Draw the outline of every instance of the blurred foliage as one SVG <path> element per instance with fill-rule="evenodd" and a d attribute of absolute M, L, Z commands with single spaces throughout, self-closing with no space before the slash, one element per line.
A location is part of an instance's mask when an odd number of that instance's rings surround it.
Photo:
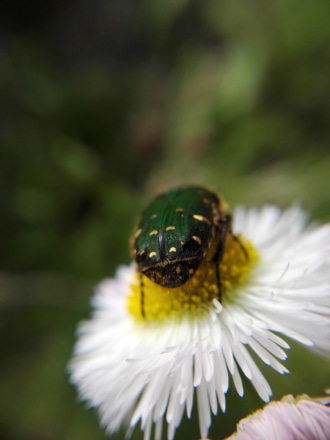
<path fill-rule="evenodd" d="M 317 220 L 330 221 L 330 194 L 329 190 L 330 146 L 330 6 L 327 0 L 312 2 L 255 0 L 248 3 L 235 0 L 140 0 L 98 0 L 91 2 L 74 0 L 17 2 L 2 1 L 0 13 L 1 38 L 0 53 L 0 200 L 1 206 L 0 225 L 2 233 L 0 244 L 1 363 L 0 438 L 6 440 L 95 440 L 105 438 L 92 411 L 87 412 L 76 401 L 75 390 L 69 386 L 65 368 L 73 346 L 75 324 L 90 313 L 88 303 L 94 283 L 113 274 L 116 266 L 130 261 L 128 241 L 137 213 L 152 194 L 177 184 L 189 182 L 205 184 L 222 191 L 231 205 L 276 203 L 284 207 L 299 201 Z M 277 399 L 287 392 L 321 394 L 329 378 L 329 363 L 295 346 L 286 365 L 294 374 L 283 378 L 268 370 Z M 245 383 L 247 397 L 242 400 L 229 391 L 227 415 L 219 415 L 212 428 L 212 438 L 219 439 L 233 431 L 236 421 L 262 404 L 249 384 Z M 180 428 L 178 438 L 196 438 L 197 417 Z M 133 438 L 142 438 L 137 429 Z"/>

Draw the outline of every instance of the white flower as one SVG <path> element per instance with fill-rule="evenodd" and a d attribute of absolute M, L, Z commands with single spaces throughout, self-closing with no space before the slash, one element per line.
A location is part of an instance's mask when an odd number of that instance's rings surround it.
<path fill-rule="evenodd" d="M 263 410 L 259 410 L 251 416 L 241 420 L 237 426 L 237 432 L 226 439 L 228 440 L 263 440 L 267 438 L 269 440 L 276 440 L 280 439 L 287 440 L 329 440 L 330 436 L 330 407 L 325 405 L 330 403 L 330 397 L 323 399 L 325 403 L 316 399 L 312 399 L 305 395 L 295 398 L 290 395 L 283 397 L 281 401 L 271 403 L 265 406 Z"/>
<path fill-rule="evenodd" d="M 140 289 L 136 280 L 134 267 L 120 267 L 114 279 L 106 280 L 97 287 L 92 303 L 95 310 L 91 319 L 80 324 L 78 339 L 70 366 L 71 382 L 77 386 L 81 400 L 87 401 L 90 406 L 98 408 L 102 425 L 110 434 L 126 426 L 129 433 L 140 420 L 145 440 L 150 438 L 153 424 L 155 424 L 155 438 L 160 440 L 163 420 L 168 424 L 168 438 L 172 439 L 185 411 L 189 418 L 196 393 L 201 437 L 206 438 L 211 421 L 211 413 L 216 414 L 219 406 L 224 413 L 230 374 L 240 397 L 244 393 L 239 368 L 250 381 L 261 398 L 267 402 L 272 394 L 271 388 L 250 354 L 248 347 L 268 365 L 282 374 L 289 371 L 278 361 L 287 359 L 285 351 L 290 345 L 278 335 L 286 336 L 323 352 L 330 350 L 330 225 L 306 227 L 306 216 L 298 206 L 283 212 L 273 205 L 258 209 L 237 208 L 234 213 L 233 232 L 239 234 L 253 264 L 249 265 L 242 256 L 242 245 L 232 240 L 220 266 L 224 292 L 221 304 L 215 298 L 199 308 L 192 301 L 199 301 L 199 293 L 211 283 L 198 284 L 195 296 L 190 293 L 188 303 L 174 304 L 181 291 L 173 295 L 167 290 L 163 296 L 170 303 L 160 302 L 154 316 L 153 308 L 163 288 L 145 280 L 145 303 L 147 320 L 139 316 Z M 231 260 L 233 243 L 240 249 L 242 265 Z M 148 292 L 155 295 L 148 306 Z M 234 273 L 245 273 L 244 277 L 234 277 Z M 176 307 L 187 310 L 178 314 Z"/>

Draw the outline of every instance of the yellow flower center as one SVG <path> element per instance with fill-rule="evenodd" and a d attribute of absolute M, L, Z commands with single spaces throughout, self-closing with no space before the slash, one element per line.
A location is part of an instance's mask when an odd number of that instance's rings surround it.
<path fill-rule="evenodd" d="M 195 274 L 186 282 L 182 286 L 173 288 L 164 287 L 155 283 L 142 274 L 143 287 L 141 290 L 140 279 L 140 275 L 136 273 L 136 283 L 131 285 L 132 293 L 128 298 L 128 309 L 130 314 L 134 316 L 136 320 L 162 320 L 167 317 L 188 314 L 196 316 L 202 315 L 210 306 L 215 307 L 212 303 L 213 299 L 217 299 L 219 294 L 218 289 L 216 273 L 216 265 L 211 261 L 206 258 L 204 258 Z M 225 249 L 221 263 L 219 265 L 219 270 L 221 282 L 221 304 L 225 303 L 228 299 L 232 290 L 238 285 L 243 283 L 247 274 L 258 258 L 257 252 L 253 247 L 251 243 L 246 241 L 239 235 L 235 237 L 228 235 L 226 239 Z M 143 301 L 140 299 L 143 294 Z"/>

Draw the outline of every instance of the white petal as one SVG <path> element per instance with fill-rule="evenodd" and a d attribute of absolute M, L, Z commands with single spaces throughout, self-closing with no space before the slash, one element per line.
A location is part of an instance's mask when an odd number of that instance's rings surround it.
<path fill-rule="evenodd" d="M 91 319 L 80 324 L 73 358 L 70 364 L 71 382 L 77 386 L 81 398 L 98 409 L 102 424 L 110 434 L 129 424 L 128 435 L 140 421 L 145 440 L 149 440 L 155 422 L 155 440 L 160 440 L 163 420 L 168 423 L 168 439 L 172 439 L 185 411 L 190 418 L 196 389 L 201 437 L 206 438 L 211 421 L 211 411 L 216 414 L 219 406 L 224 413 L 226 406 L 226 397 L 231 375 L 238 395 L 244 394 L 241 372 L 249 379 L 261 398 L 267 402 L 273 392 L 253 357 L 257 357 L 281 374 L 289 372 L 280 362 L 286 359 L 289 345 L 283 338 L 291 338 L 322 353 L 330 351 L 330 225 L 306 227 L 307 216 L 299 207 L 295 206 L 283 212 L 273 205 L 258 209 L 236 208 L 234 216 L 233 231 L 251 241 L 259 255 L 259 261 L 248 277 L 248 281 L 230 291 L 230 301 L 213 301 L 208 314 L 201 318 L 168 319 L 162 322 L 137 322 L 128 312 L 126 299 L 130 292 L 130 284 L 134 282 L 134 267 L 119 267 L 115 279 L 105 280 L 99 285 L 92 300 L 94 311 Z M 292 409 L 291 421 L 300 415 Z M 315 432 L 319 434 L 318 427 L 309 421 Z M 274 432 L 274 425 L 268 425 L 268 432 Z"/>

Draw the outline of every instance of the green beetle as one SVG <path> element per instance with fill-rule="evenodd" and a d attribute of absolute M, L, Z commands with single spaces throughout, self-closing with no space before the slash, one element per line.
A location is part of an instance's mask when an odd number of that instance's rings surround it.
<path fill-rule="evenodd" d="M 141 282 L 141 302 L 142 312 L 144 316 L 143 303 L 143 293 L 142 274 L 161 286 L 172 288 L 181 286 L 194 275 L 204 258 L 210 258 L 210 263 L 215 265 L 219 296 L 221 300 L 221 289 L 219 267 L 223 254 L 227 233 L 232 234 L 231 227 L 231 216 L 225 203 L 216 193 L 203 187 L 195 186 L 188 186 L 178 188 L 159 195 L 146 207 L 139 219 L 136 230 L 131 241 L 132 256 L 136 263 Z M 208 255 L 211 248 L 215 250 L 211 256 Z"/>

